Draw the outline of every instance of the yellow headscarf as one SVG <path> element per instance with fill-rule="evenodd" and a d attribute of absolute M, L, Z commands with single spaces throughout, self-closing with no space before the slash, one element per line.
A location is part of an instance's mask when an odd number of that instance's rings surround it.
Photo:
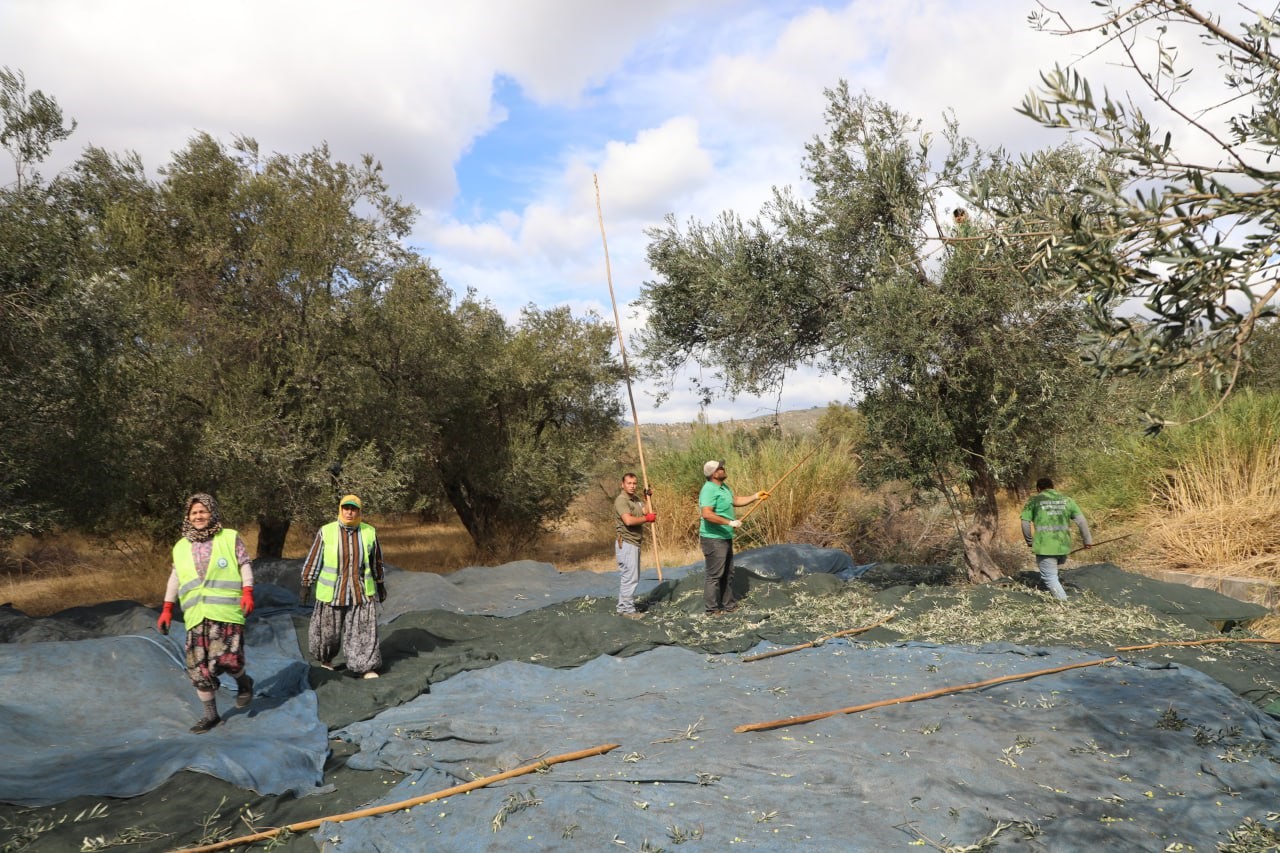
<path fill-rule="evenodd" d="M 349 493 L 340 500 L 338 517 L 340 522 L 344 523 L 341 512 L 341 507 L 350 505 L 356 508 L 356 515 L 353 526 L 359 525 L 362 511 L 362 503 L 358 496 Z"/>

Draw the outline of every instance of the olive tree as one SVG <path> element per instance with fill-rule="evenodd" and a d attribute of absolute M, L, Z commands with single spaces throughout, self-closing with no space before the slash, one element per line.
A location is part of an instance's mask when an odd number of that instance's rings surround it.
<path fill-rule="evenodd" d="M 524 309 L 515 325 L 508 322 L 491 306 L 469 293 L 454 313 L 449 376 L 440 390 L 445 405 L 434 424 L 438 449 L 434 455 L 438 479 L 448 500 L 481 552 L 500 553 L 530 542 L 568 509 L 571 500 L 587 482 L 601 452 L 616 436 L 622 409 L 616 392 L 622 372 L 610 354 L 614 330 L 593 315 L 575 319 L 566 307 Z"/>
<path fill-rule="evenodd" d="M 252 139 L 237 138 L 229 145 L 199 133 L 149 180 L 138 157 L 90 147 L 67 173 L 46 184 L 32 168 L 69 131 L 54 100 L 37 93 L 27 96 L 21 74 L 0 73 L 0 141 L 14 155 L 20 182 L 0 187 L 0 380 L 6 404 L 0 412 L 0 537 L 63 525 L 84 530 L 142 530 L 163 539 L 174 535 L 183 497 L 194 490 L 217 493 L 229 518 L 258 522 L 258 556 L 279 557 L 292 523 L 314 524 L 330 516 L 341 493 L 357 491 L 379 512 L 453 510 L 484 551 L 528 541 L 563 512 L 620 416 L 610 330 L 595 317 L 575 318 L 565 309 L 526 309 L 513 324 L 471 293 L 456 304 L 441 275 L 405 244 L 416 211 L 393 194 L 371 155 L 353 164 L 335 161 L 323 144 L 303 154 L 262 154 Z"/>
<path fill-rule="evenodd" d="M 641 297 L 650 319 L 641 336 L 641 357 L 667 375 L 689 360 L 716 367 L 728 393 L 775 388 L 789 369 L 805 363 L 846 373 L 854 379 L 850 394 L 866 418 L 867 476 L 910 479 L 918 486 L 968 498 L 954 507 L 970 578 L 983 581 L 1002 574 L 990 554 L 998 523 L 997 490 L 1023 482 L 1030 468 L 1051 455 L 1053 441 L 1087 414 L 1088 381 L 1075 348 L 1082 321 L 1077 301 L 1028 286 L 1016 269 L 1028 256 L 1021 245 L 986 235 L 987 214 L 943 211 L 945 194 L 969 180 L 987 185 L 989 199 L 1030 196 L 1061 204 L 1102 166 L 1075 148 L 1065 148 L 1014 161 L 999 151 L 983 152 L 948 124 L 941 167 L 933 167 L 932 138 L 917 121 L 868 96 L 853 96 L 843 84 L 828 92 L 827 131 L 808 145 L 804 165 L 813 196 L 801 199 L 793 190 L 779 190 L 756 218 L 745 222 L 735 213 L 681 227 L 673 217 L 650 233 L 649 262 L 659 278 L 644 285 Z"/>
<path fill-rule="evenodd" d="M 0 68 L 0 144 L 12 154 L 18 180 L 0 185 L 0 394 L 0 434 L 0 540 L 21 532 L 39 534 L 59 524 L 78 522 L 91 515 L 119 478 L 120 470 L 110 437 L 120 404 L 115 391 L 128 383 L 130 300 L 98 262 L 94 230 L 97 214 L 91 189 L 94 158 L 88 154 L 74 175 L 44 181 L 34 168 L 75 126 L 65 125 L 58 102 L 38 91 L 27 93 L 22 73 Z M 116 192 L 127 193 L 134 178 L 125 164 L 113 162 Z"/>

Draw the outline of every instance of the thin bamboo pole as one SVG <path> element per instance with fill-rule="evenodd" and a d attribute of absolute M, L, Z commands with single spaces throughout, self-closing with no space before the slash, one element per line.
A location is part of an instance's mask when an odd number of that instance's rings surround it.
<path fill-rule="evenodd" d="M 742 658 L 742 662 L 751 662 L 774 657 L 818 646 L 833 639 L 852 636 L 869 631 L 886 623 L 892 619 L 895 613 L 884 619 L 871 625 L 838 632 L 800 645 L 768 651 L 763 653 Z"/>
<path fill-rule="evenodd" d="M 644 498 L 647 512 L 653 513 L 652 494 L 648 478 L 637 410 L 631 383 L 630 372 L 620 321 L 616 298 L 612 282 L 611 268 L 601 204 L 598 177 L 593 174 L 597 211 L 604 252 L 606 271 L 623 371 L 633 418 L 634 433 L 643 481 Z M 656 526 L 651 526 L 651 538 L 659 583 L 663 581 L 663 575 L 656 530 Z"/>
<path fill-rule="evenodd" d="M 1159 647 L 1179 647 L 1194 646 L 1223 643 L 1266 644 L 1280 644 L 1280 640 L 1275 640 L 1256 638 L 1231 638 L 1214 638 L 1192 641 L 1169 641 L 1122 647 L 1116 647 L 1115 651 L 1119 652 L 1141 650 L 1146 650 Z"/>
<path fill-rule="evenodd" d="M 923 700 L 989 686 L 1077 669 L 1115 662 L 1117 658 L 1113 656 L 1108 658 L 1072 664 L 1030 672 L 1003 676 L 975 683 L 942 688 L 928 692 L 873 702 L 841 709 L 765 722 L 740 725 L 733 730 L 737 733 L 766 730 L 811 722 L 839 715 L 855 713 L 871 709 Z"/>
<path fill-rule="evenodd" d="M 1082 546 L 1071 551 L 1070 551 L 1069 555 L 1073 555 L 1086 548 L 1087 547 L 1097 547 L 1127 538 L 1134 534 L 1130 533 L 1100 541 L 1095 543 L 1091 546 Z"/>
<path fill-rule="evenodd" d="M 817 452 L 818 447 L 816 445 L 813 449 L 787 471 L 766 491 L 771 495 L 781 484 L 788 477 Z M 748 517 L 764 502 L 760 501 L 751 506 L 743 515 L 740 520 L 744 521 Z"/>
<path fill-rule="evenodd" d="M 207 845 L 182 849 L 175 853 L 204 853 L 241 845 L 250 845 L 260 841 L 270 839 L 285 831 L 302 832 L 317 828 L 325 822 L 336 823 L 403 810 L 418 805 L 484 787 L 494 783 L 541 770 L 551 765 L 578 760 L 603 754 L 617 748 L 620 744 L 606 744 L 596 747 L 540 760 L 505 772 L 489 776 L 433 793 L 399 802 L 301 822 Z"/>

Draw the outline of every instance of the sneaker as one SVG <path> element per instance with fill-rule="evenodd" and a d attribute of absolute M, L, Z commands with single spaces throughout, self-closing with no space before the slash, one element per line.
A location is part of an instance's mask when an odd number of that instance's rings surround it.
<path fill-rule="evenodd" d="M 367 679 L 374 679 L 379 678 L 379 674 L 374 671 L 368 671 L 363 674 L 360 678 Z"/>
<path fill-rule="evenodd" d="M 190 728 L 190 732 L 198 734 L 206 733 L 216 726 L 221 722 L 221 718 L 215 715 L 213 718 L 203 718 Z"/>
<path fill-rule="evenodd" d="M 722 608 L 720 612 L 724 614 L 729 614 L 734 612 L 738 609 L 738 605 L 736 603 L 728 605 Z"/>
<path fill-rule="evenodd" d="M 326 670 L 333 671 L 335 670 L 335 666 L 329 662 L 322 661 L 318 663 L 320 667 Z"/>
<path fill-rule="evenodd" d="M 246 684 L 239 689 L 235 697 L 235 703 L 237 708 L 245 708 L 251 704 L 253 697 L 253 692 L 254 682 L 252 678 L 246 676 Z"/>
<path fill-rule="evenodd" d="M 619 613 L 620 616 L 632 620 L 640 620 L 644 618 L 644 614 L 637 611 L 632 611 L 630 612 L 625 612 Z"/>

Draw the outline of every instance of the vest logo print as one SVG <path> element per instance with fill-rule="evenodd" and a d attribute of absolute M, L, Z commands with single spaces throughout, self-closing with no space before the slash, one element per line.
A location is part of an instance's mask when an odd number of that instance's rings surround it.
<path fill-rule="evenodd" d="M 226 568 L 228 564 L 227 558 L 218 558 L 217 564 L 219 568 Z"/>

